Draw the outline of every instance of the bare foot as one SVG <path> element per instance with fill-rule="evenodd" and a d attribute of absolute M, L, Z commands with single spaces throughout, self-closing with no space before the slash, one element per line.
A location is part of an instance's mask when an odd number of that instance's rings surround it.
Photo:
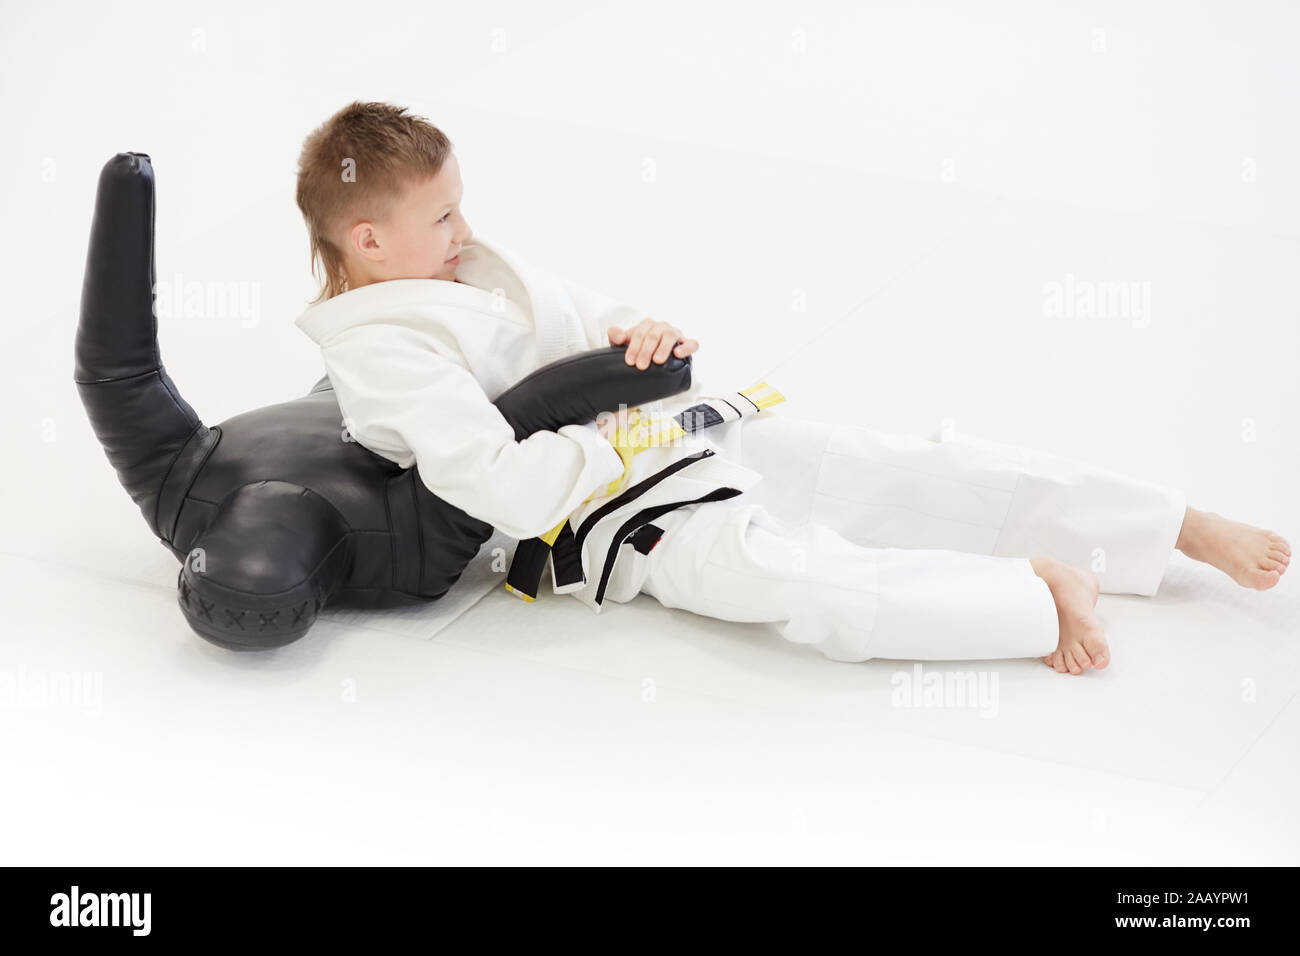
<path fill-rule="evenodd" d="M 1225 518 L 1215 513 L 1201 511 L 1188 507 L 1176 547 L 1193 559 L 1207 563 L 1226 573 L 1241 586 L 1261 590 L 1274 587 L 1289 564 L 1291 549 L 1286 540 L 1276 533 Z"/>
<path fill-rule="evenodd" d="M 1042 557 L 1030 560 L 1035 573 L 1047 583 L 1057 607 L 1059 626 L 1059 642 L 1055 652 L 1042 658 L 1043 662 L 1061 673 L 1081 674 L 1089 668 L 1102 669 L 1109 664 L 1109 651 L 1102 627 L 1094 611 L 1099 592 L 1098 578 L 1089 571 L 1073 567 L 1051 558 Z"/>

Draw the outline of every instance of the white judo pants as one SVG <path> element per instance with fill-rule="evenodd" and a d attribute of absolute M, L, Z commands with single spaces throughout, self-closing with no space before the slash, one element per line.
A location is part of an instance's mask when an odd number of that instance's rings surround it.
<path fill-rule="evenodd" d="M 727 621 L 773 623 L 787 640 L 811 645 L 831 659 L 968 660 L 1044 656 L 1058 646 L 1058 617 L 1049 588 L 1034 572 L 1028 559 L 1045 555 L 1097 573 L 1103 593 L 1155 594 L 1180 530 L 1186 505 L 1183 492 L 1044 453 L 962 436 L 939 441 L 763 413 L 711 428 L 706 435 L 724 457 L 761 472 L 764 480 L 736 498 L 684 507 L 654 521 L 666 531 L 650 554 L 642 590 L 664 605 Z"/>

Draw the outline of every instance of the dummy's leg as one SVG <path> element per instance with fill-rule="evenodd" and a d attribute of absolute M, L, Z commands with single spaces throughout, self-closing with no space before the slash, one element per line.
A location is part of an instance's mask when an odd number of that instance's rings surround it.
<path fill-rule="evenodd" d="M 1179 536 L 1187 508 L 1182 492 L 1046 453 L 959 436 L 943 441 L 893 435 L 862 427 L 795 419 L 778 413 L 743 419 L 715 428 L 709 436 L 721 453 L 761 472 L 765 479 L 743 496 L 794 525 L 810 522 L 826 525 L 856 544 L 869 547 L 950 550 L 1007 558 L 1049 557 L 1096 574 L 1103 592 L 1154 595 Z"/>
<path fill-rule="evenodd" d="M 936 550 L 875 549 L 858 546 L 824 525 L 789 526 L 755 504 L 739 503 L 747 494 L 732 500 L 685 507 L 657 520 L 666 530 L 650 554 L 641 590 L 666 606 L 728 621 L 773 623 L 787 640 L 811 645 L 836 661 L 861 661 L 873 658 L 931 660 L 1041 657 L 1057 648 L 1060 631 L 1055 593 L 1028 560 Z"/>

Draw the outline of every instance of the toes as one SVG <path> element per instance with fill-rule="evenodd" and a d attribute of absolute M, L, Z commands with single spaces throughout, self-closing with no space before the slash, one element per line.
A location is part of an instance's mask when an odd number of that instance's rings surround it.
<path fill-rule="evenodd" d="M 1288 556 L 1290 556 L 1291 550 L 1288 542 L 1281 536 L 1271 531 L 1267 532 L 1269 539 L 1270 547 L 1283 551 Z"/>
<path fill-rule="evenodd" d="M 1270 548 L 1267 553 L 1268 557 L 1279 562 L 1284 566 L 1289 565 L 1290 555 L 1276 548 Z"/>
<path fill-rule="evenodd" d="M 1270 588 L 1276 584 L 1280 577 L 1280 572 L 1276 570 L 1265 570 L 1256 568 L 1248 570 L 1244 576 L 1246 585 L 1255 589 L 1262 590 Z"/>
<path fill-rule="evenodd" d="M 1073 673 L 1079 673 L 1092 667 L 1092 663 L 1089 656 L 1081 645 L 1074 645 L 1069 650 L 1072 655 L 1073 661 L 1078 670 L 1072 670 Z"/>
<path fill-rule="evenodd" d="M 1083 647 L 1089 656 L 1092 666 L 1096 669 L 1103 669 L 1109 661 L 1108 645 L 1099 634 L 1089 634 L 1084 636 Z"/>

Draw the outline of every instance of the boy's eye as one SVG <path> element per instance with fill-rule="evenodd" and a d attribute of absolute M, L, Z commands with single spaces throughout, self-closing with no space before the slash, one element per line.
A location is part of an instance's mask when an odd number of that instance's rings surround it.
<path fill-rule="evenodd" d="M 450 212 L 449 212 L 437 221 L 441 223 L 445 221 L 450 217 Z"/>

